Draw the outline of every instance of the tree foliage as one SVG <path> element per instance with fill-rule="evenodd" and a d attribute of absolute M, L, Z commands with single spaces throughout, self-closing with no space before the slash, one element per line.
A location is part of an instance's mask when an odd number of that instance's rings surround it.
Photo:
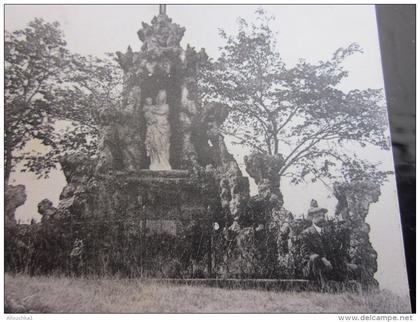
<path fill-rule="evenodd" d="M 101 110 L 111 107 L 115 108 L 119 108 L 121 99 L 121 94 L 122 75 L 114 60 L 112 60 L 110 54 L 105 58 L 101 59 L 91 56 L 85 57 L 78 55 L 72 55 L 72 70 L 66 77 L 65 86 L 62 86 L 54 91 L 54 98 L 53 102 L 54 108 L 51 112 L 51 117 L 58 121 L 65 121 L 60 124 L 65 124 L 68 126 L 56 126 L 60 130 L 54 132 L 52 136 L 51 150 L 46 154 L 39 155 L 39 158 L 52 160 L 56 163 L 63 154 L 78 151 L 92 157 L 96 154 L 98 137 L 99 133 L 100 115 Z M 40 164 L 39 159 L 32 164 Z"/>
<path fill-rule="evenodd" d="M 92 156 L 96 150 L 96 143 L 98 134 L 97 121 L 99 110 L 110 105 L 119 107 L 121 76 L 115 62 L 109 55 L 103 59 L 72 54 L 66 47 L 64 36 L 57 22 L 49 23 L 36 18 L 24 29 L 10 33 L 6 31 L 5 52 L 5 179 L 6 183 L 17 163 L 24 161 L 22 171 L 31 171 L 40 175 L 47 174 L 51 168 L 55 168 L 61 155 L 74 150 L 81 151 Z M 49 147 L 48 153 L 23 153 L 22 150 L 29 141 L 35 139 Z"/>
<path fill-rule="evenodd" d="M 23 158 L 14 152 L 21 149 L 29 140 L 35 138 L 45 141 L 53 130 L 51 121 L 48 117 L 53 97 L 52 92 L 56 84 L 60 84 L 69 64 L 69 54 L 62 34 L 58 27 L 58 23 L 47 23 L 40 19 L 35 19 L 24 29 L 10 33 L 6 32 L 5 39 L 5 158 L 6 162 L 5 169 L 5 177 L 7 181 L 15 164 Z"/>
<path fill-rule="evenodd" d="M 226 133 L 235 139 L 235 143 L 248 146 L 255 152 L 272 155 L 282 154 L 285 161 L 280 171 L 281 176 L 290 176 L 293 183 L 298 183 L 311 174 L 313 179 L 327 177 L 333 179 L 334 175 L 332 170 L 336 165 L 345 170 L 339 174 L 349 180 L 357 174 L 353 166 L 377 171 L 342 148 L 351 144 L 358 144 L 361 148 L 371 145 L 384 149 L 389 149 L 388 141 L 385 135 L 386 119 L 382 90 L 374 89 L 343 91 L 339 89 L 340 82 L 348 75 L 343 66 L 344 58 L 362 51 L 356 43 L 344 48 L 339 48 L 333 55 L 331 59 L 313 64 L 302 59 L 294 66 L 290 68 L 282 61 L 276 42 L 276 35 L 269 26 L 273 18 L 267 16 L 263 10 L 258 10 L 256 23 L 249 23 L 243 19 L 239 19 L 239 31 L 233 35 L 228 35 L 223 31 L 219 32 L 226 43 L 221 49 L 221 57 L 216 61 L 212 73 L 207 73 L 205 90 L 211 94 L 208 99 L 218 100 L 228 105 L 230 109 L 230 115 L 225 128 Z"/>

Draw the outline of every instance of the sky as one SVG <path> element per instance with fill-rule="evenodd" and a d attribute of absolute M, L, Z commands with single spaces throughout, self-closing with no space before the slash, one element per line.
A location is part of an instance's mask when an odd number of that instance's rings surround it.
<path fill-rule="evenodd" d="M 329 59 L 338 48 L 347 46 L 354 42 L 359 43 L 364 53 L 350 56 L 343 65 L 349 72 L 349 77 L 340 84 L 340 89 L 347 91 L 353 89 L 384 88 L 374 6 L 367 5 L 264 5 L 264 9 L 276 18 L 271 28 L 278 32 L 276 36 L 279 50 L 284 62 L 290 67 L 297 63 L 301 57 L 312 63 Z M 73 52 L 85 55 L 103 56 L 105 52 L 125 51 L 129 44 L 135 52 L 140 49 L 141 43 L 137 36 L 137 30 L 141 28 L 141 22 L 150 22 L 153 16 L 158 13 L 158 5 L 5 5 L 5 24 L 7 32 L 24 28 L 27 23 L 36 17 L 41 17 L 50 22 L 59 21 L 69 48 Z M 375 276 L 383 287 L 403 295 L 407 295 L 408 290 L 395 179 L 393 175 L 388 182 L 383 185 L 379 201 L 371 205 L 367 221 L 371 226 L 370 239 L 378 253 L 378 271 Z M 251 21 L 255 19 L 254 13 L 257 7 L 252 5 L 167 5 L 167 14 L 177 23 L 187 28 L 181 44 L 184 48 L 187 43 L 199 49 L 204 47 L 209 56 L 216 59 L 223 41 L 219 35 L 219 27 L 230 34 L 237 30 L 237 18 L 241 17 Z M 17 219 L 26 222 L 33 218 L 39 219 L 36 206 L 43 198 L 49 198 L 57 206 L 59 195 L 65 184 L 65 179 L 61 171 L 52 171 L 49 179 L 38 179 L 31 173 L 15 173 L 12 177 L 12 183 L 26 184 L 28 198 L 25 204 L 17 209 Z M 332 216 L 337 202 L 330 190 L 321 183 L 293 186 L 284 181 L 281 188 L 284 195 L 285 207 L 297 215 L 306 213 L 311 199 L 316 198 L 321 206 L 327 208 Z M 381 168 L 385 170 L 394 170 L 391 151 L 380 151 L 374 148 L 368 148 L 363 150 L 354 150 L 363 158 L 382 163 Z M 229 144 L 229 148 L 242 168 L 244 175 L 243 156 L 249 152 L 245 149 Z M 25 147 L 25 151 L 40 150 L 40 145 L 34 141 Z M 250 180 L 252 193 L 256 191 L 255 184 Z"/>

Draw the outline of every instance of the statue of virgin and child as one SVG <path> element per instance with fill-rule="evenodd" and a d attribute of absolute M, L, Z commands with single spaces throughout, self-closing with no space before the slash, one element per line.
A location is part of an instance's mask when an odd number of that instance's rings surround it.
<path fill-rule="evenodd" d="M 150 159 L 150 164 L 149 169 L 154 171 L 163 170 L 171 170 L 171 166 L 169 162 L 170 152 L 170 135 L 171 131 L 168 117 L 169 115 L 169 106 L 167 103 L 167 95 L 166 90 L 162 89 L 158 91 L 155 104 L 153 104 L 153 99 L 150 97 L 146 97 L 143 108 L 147 126 L 145 143 L 147 154 Z"/>

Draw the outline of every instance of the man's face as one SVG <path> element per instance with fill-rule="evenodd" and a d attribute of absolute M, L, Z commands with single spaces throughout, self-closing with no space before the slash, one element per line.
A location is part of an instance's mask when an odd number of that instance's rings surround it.
<path fill-rule="evenodd" d="M 313 220 L 312 220 L 314 224 L 320 227 L 324 227 L 326 225 L 326 221 L 325 214 L 322 212 L 318 212 L 314 214 L 313 215 Z"/>

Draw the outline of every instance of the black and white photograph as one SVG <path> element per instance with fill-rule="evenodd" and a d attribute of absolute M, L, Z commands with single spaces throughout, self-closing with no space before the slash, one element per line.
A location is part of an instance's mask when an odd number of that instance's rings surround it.
<path fill-rule="evenodd" d="M 409 314 L 414 310 L 411 306 L 387 102 L 378 27 L 378 11 L 374 4 L 265 5 L 215 4 L 5 4 L 4 11 L 4 314 L 91 313 L 336 313 L 376 313 Z M 414 130 L 406 135 L 414 141 Z"/>

